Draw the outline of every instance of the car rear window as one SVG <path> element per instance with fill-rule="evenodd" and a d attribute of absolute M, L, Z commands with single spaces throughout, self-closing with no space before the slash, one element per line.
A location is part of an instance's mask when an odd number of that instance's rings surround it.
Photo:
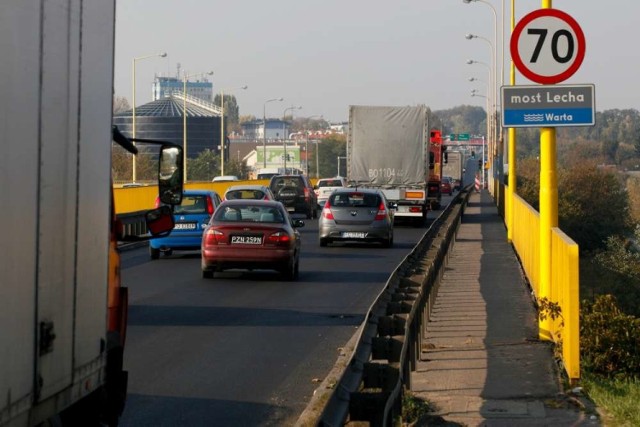
<path fill-rule="evenodd" d="M 279 190 L 284 187 L 293 187 L 298 188 L 303 186 L 301 179 L 296 177 L 277 177 L 279 178 L 274 178 L 271 184 L 271 189 Z"/>
<path fill-rule="evenodd" d="M 238 199 L 261 199 L 265 197 L 265 193 L 260 190 L 250 190 L 246 189 L 244 190 L 233 190 L 226 193 L 225 197 L 227 200 Z"/>
<path fill-rule="evenodd" d="M 328 180 L 324 181 L 320 181 L 318 184 L 319 187 L 341 187 L 342 185 L 342 181 L 340 180 Z"/>
<path fill-rule="evenodd" d="M 207 214 L 207 195 L 193 195 L 195 196 L 184 195 L 181 204 L 174 207 L 174 214 L 184 215 L 187 214 Z"/>
<path fill-rule="evenodd" d="M 379 196 L 375 194 L 361 193 L 357 192 L 347 193 L 341 192 L 339 193 L 333 193 L 329 200 L 330 200 L 330 205 L 338 207 L 365 207 L 376 208 L 380 205 L 381 201 Z"/>
<path fill-rule="evenodd" d="M 279 223 L 281 224 L 285 222 L 285 218 L 282 212 L 278 209 L 271 206 L 241 205 L 235 205 L 233 206 L 226 206 L 223 208 L 216 211 L 214 218 L 215 221 L 228 222 L 247 222 L 270 223 Z"/>

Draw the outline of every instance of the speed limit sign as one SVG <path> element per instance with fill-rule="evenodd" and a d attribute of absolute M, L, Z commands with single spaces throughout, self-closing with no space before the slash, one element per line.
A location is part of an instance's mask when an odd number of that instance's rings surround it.
<path fill-rule="evenodd" d="M 583 61 L 586 47 L 584 34 L 576 21 L 566 13 L 557 9 L 539 9 L 528 14 L 522 18 L 514 28 L 510 41 L 510 50 L 513 61 L 517 69 L 529 80 L 542 84 L 555 84 L 566 80 L 576 72 Z"/>

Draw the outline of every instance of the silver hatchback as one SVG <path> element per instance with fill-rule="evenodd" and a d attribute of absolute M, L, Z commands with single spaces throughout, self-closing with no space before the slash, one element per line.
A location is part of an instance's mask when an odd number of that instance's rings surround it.
<path fill-rule="evenodd" d="M 319 221 L 319 246 L 325 246 L 329 243 L 341 241 L 346 242 L 353 242 L 380 243 L 385 247 L 391 247 L 393 243 L 393 229 L 394 215 L 384 195 L 381 191 L 374 189 L 344 188 L 333 192 L 324 205 Z"/>

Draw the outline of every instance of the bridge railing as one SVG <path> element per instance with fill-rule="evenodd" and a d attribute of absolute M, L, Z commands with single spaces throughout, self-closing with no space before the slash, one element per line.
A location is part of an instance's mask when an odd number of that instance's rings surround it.
<path fill-rule="evenodd" d="M 432 224 L 418 244 L 394 271 L 370 308 L 358 334 L 354 336 L 346 346 L 334 368 L 316 391 L 313 398 L 297 422 L 297 426 L 332 426 L 343 425 L 347 419 L 351 422 L 366 421 L 373 426 L 392 425 L 393 420 L 401 415 L 402 395 L 404 387 L 411 389 L 411 372 L 416 370 L 422 347 L 423 340 L 450 250 L 455 241 L 454 237 L 458 229 L 472 186 L 469 186 L 458 194 L 451 203 Z"/>
<path fill-rule="evenodd" d="M 554 319 L 548 318 L 539 320 L 540 330 L 545 332 L 548 328 L 548 334 L 540 334 L 544 338 L 550 339 L 562 346 L 562 357 L 564 366 L 569 379 L 572 383 L 580 378 L 579 327 L 579 262 L 578 245 L 558 228 L 552 228 L 551 258 L 552 262 L 551 271 L 550 295 L 545 296 L 550 302 L 556 304 L 560 307 L 560 317 Z M 522 265 L 535 297 L 539 299 L 543 296 L 540 287 L 540 233 L 533 231 L 540 229 L 540 220 L 539 213 L 519 196 L 514 195 L 514 205 L 513 244 Z"/>

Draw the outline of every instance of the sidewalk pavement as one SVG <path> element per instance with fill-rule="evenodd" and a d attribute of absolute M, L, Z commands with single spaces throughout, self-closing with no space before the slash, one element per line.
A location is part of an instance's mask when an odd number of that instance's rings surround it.
<path fill-rule="evenodd" d="M 425 342 L 416 371 L 412 375 L 412 393 L 430 403 L 434 411 L 428 425 L 474 426 L 600 426 L 600 419 L 588 402 L 564 390 L 559 369 L 554 359 L 552 344 L 539 340 L 536 314 L 531 293 L 513 249 L 507 241 L 506 229 L 490 194 L 484 192 L 471 194 L 451 255 L 448 261 L 427 329 Z"/>

